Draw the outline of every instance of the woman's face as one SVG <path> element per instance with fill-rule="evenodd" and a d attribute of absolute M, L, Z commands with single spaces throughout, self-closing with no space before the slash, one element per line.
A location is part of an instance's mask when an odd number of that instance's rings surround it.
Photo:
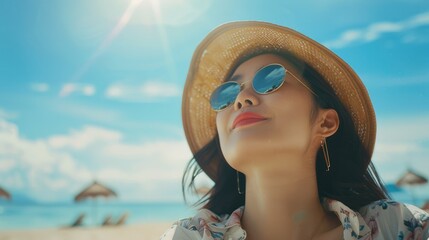
<path fill-rule="evenodd" d="M 245 83 L 235 102 L 230 106 L 217 114 L 216 121 L 222 152 L 228 163 L 234 168 L 245 173 L 251 166 L 267 166 L 267 164 L 276 165 L 276 160 L 270 159 L 281 159 L 283 166 L 285 159 L 295 159 L 290 157 L 304 157 L 309 151 L 314 135 L 312 112 L 316 110 L 312 97 L 312 93 L 307 89 L 288 72 L 290 72 L 300 80 L 306 82 L 296 68 L 287 61 L 280 57 L 272 54 L 265 54 L 254 57 L 239 65 L 232 75 L 230 79 L 237 78 L 236 82 Z M 254 92 L 251 83 L 255 74 L 260 68 L 273 63 L 282 64 L 287 70 L 285 82 L 277 91 L 264 95 Z M 262 116 L 266 120 L 240 125 L 233 128 L 233 122 L 240 113 L 251 112 Z"/>

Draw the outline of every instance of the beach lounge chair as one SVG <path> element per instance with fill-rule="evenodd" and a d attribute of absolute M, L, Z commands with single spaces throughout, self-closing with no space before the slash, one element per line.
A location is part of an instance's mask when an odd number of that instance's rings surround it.
<path fill-rule="evenodd" d="M 128 213 L 123 213 L 125 214 L 122 214 L 120 218 L 118 220 L 115 225 L 118 226 L 123 225 L 126 221 L 128 217 Z"/>
<path fill-rule="evenodd" d="M 112 218 L 112 216 L 111 215 L 107 215 L 104 219 L 102 223 L 102 226 L 106 226 L 113 225 Z"/>
<path fill-rule="evenodd" d="M 429 200 L 427 200 L 420 208 L 427 212 L 429 212 Z"/>
<path fill-rule="evenodd" d="M 83 213 L 81 213 L 72 224 L 68 225 L 71 227 L 78 227 L 83 225 L 83 220 L 85 216 L 85 214 Z"/>

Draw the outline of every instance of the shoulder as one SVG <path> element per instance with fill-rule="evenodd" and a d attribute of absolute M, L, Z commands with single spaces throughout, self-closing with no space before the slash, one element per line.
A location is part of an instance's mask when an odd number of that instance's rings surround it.
<path fill-rule="evenodd" d="M 244 239 L 245 233 L 243 229 L 241 229 L 240 220 L 244 207 L 240 207 L 231 214 L 218 215 L 207 209 L 200 209 L 195 216 L 181 219 L 173 223 L 171 227 L 161 236 L 161 240 L 180 240 L 184 239 L 193 240 L 218 239 L 223 239 L 227 236 L 235 236 L 231 239 Z"/>
<path fill-rule="evenodd" d="M 372 237 L 380 237 L 380 239 L 427 239 L 429 236 L 429 214 L 421 209 L 411 205 L 391 200 L 385 199 L 373 202 L 361 208 L 359 212 L 371 230 Z"/>

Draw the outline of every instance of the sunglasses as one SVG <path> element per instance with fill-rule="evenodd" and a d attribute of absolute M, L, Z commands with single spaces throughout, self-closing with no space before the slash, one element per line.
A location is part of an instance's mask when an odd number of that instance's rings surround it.
<path fill-rule="evenodd" d="M 290 72 L 287 71 L 285 67 L 279 64 L 270 64 L 263 67 L 257 71 L 252 81 L 253 90 L 257 93 L 262 95 L 271 93 L 277 90 L 282 86 L 285 81 L 286 73 L 288 73 L 292 76 L 313 94 L 317 96 L 307 85 L 296 77 Z M 245 82 L 241 83 L 241 84 L 235 81 L 229 81 L 222 84 L 213 91 L 210 98 L 210 102 L 211 106 L 214 111 L 221 111 L 234 103 L 238 95 L 241 91 Z"/>

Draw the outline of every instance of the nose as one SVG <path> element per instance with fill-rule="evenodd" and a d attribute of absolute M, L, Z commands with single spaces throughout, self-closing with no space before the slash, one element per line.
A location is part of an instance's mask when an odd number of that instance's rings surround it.
<path fill-rule="evenodd" d="M 246 106 L 253 106 L 259 104 L 259 100 L 258 97 L 252 87 L 250 83 L 246 83 L 241 84 L 241 90 L 236 99 L 234 103 L 234 110 L 238 110 Z"/>

